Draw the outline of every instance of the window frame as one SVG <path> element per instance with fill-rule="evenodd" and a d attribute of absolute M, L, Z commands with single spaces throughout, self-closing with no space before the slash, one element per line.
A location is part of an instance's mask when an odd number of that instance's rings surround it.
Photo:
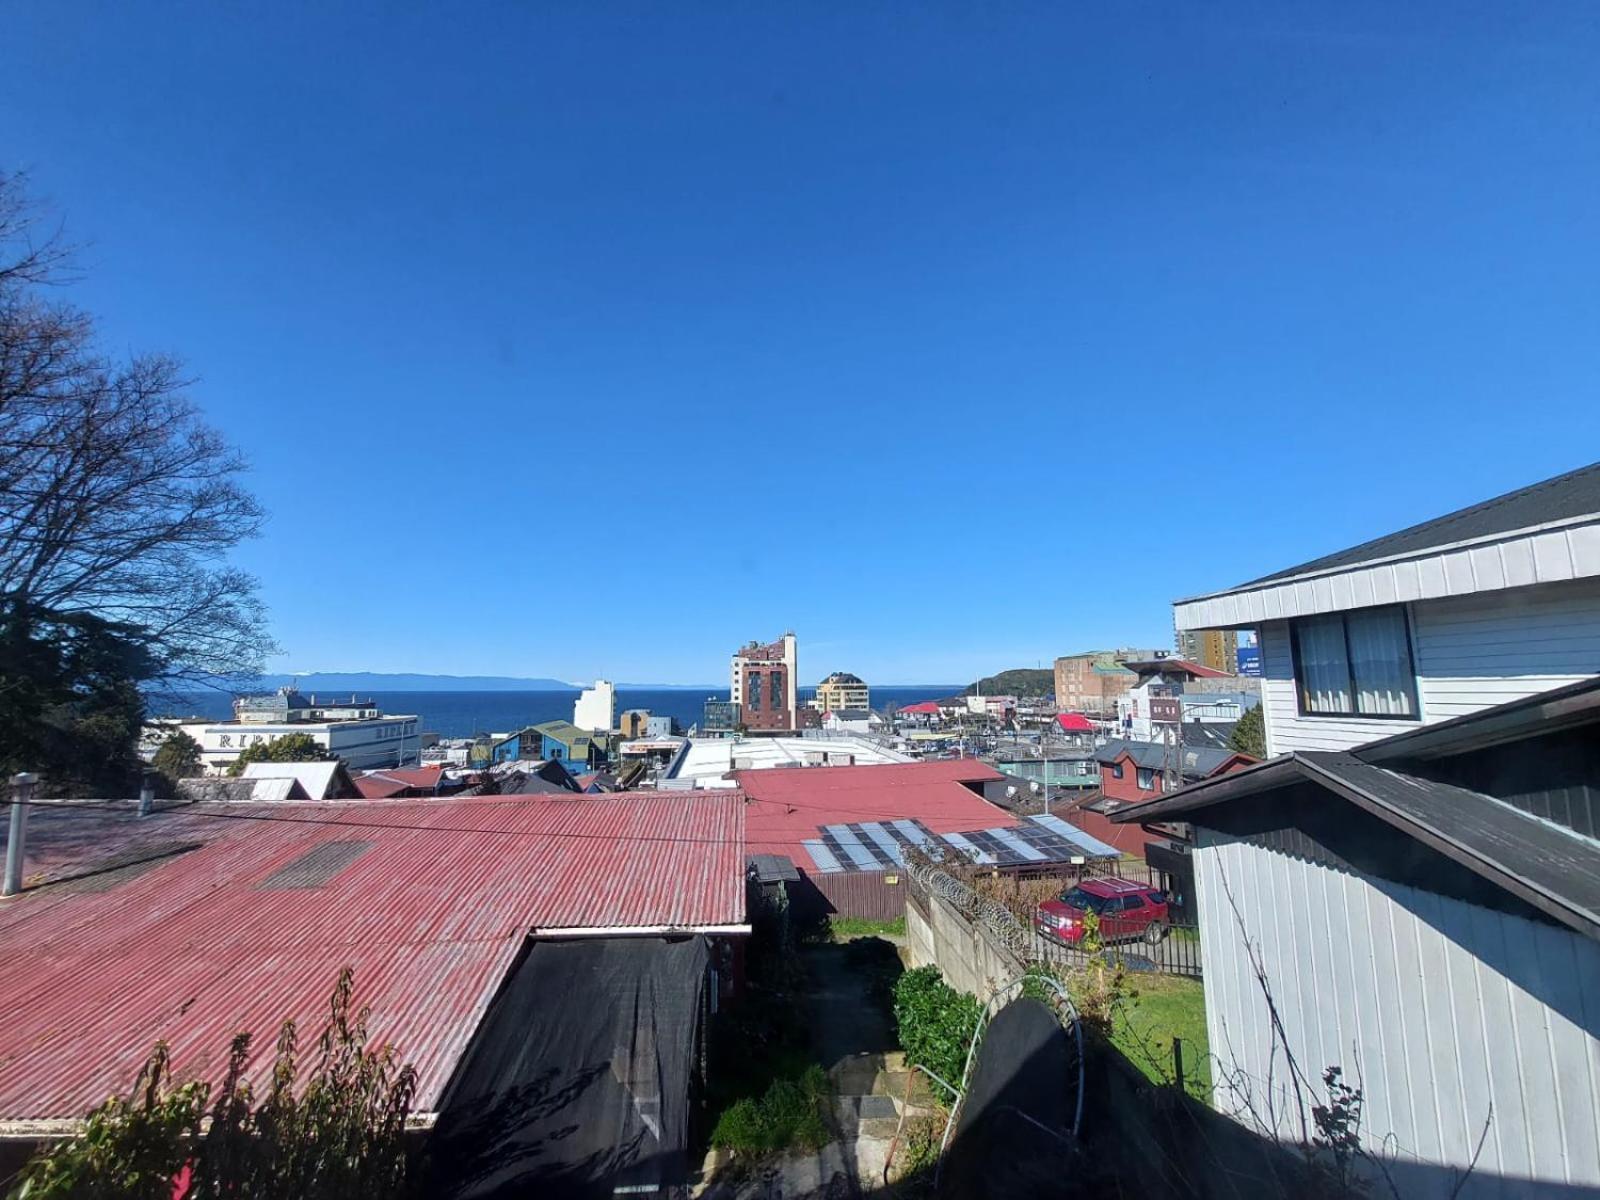
<path fill-rule="evenodd" d="M 1422 718 L 1415 663 L 1414 633 L 1408 604 L 1398 604 L 1365 606 L 1361 609 L 1311 614 L 1287 619 L 1297 713 L 1301 718 L 1373 721 L 1420 722 Z M 1397 610 L 1400 614 L 1405 634 L 1406 676 L 1412 712 L 1405 714 L 1364 713 L 1356 709 L 1359 695 L 1354 670 L 1354 657 L 1350 643 L 1349 616 L 1351 611 L 1369 611 Z M 1345 655 L 1347 690 L 1350 700 L 1350 710 L 1312 710 L 1307 708 L 1300 643 L 1300 624 L 1306 620 L 1336 617 L 1340 623 Z"/>
<path fill-rule="evenodd" d="M 1156 773 L 1154 768 L 1139 767 L 1136 771 L 1136 785 L 1142 790 L 1151 791 L 1156 790 Z"/>
<path fill-rule="evenodd" d="M 1123 764 L 1119 761 L 1109 764 L 1112 777 L 1119 780 L 1124 778 Z"/>

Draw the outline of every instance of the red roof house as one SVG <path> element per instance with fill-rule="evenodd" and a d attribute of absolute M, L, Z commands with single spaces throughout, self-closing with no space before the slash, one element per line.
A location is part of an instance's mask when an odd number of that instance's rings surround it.
<path fill-rule="evenodd" d="M 167 1041 L 179 1077 L 219 1078 L 236 1031 L 257 1035 L 248 1081 L 259 1085 L 271 1065 L 273 1038 L 286 1017 L 314 1036 L 341 967 L 354 967 L 357 1003 L 371 1005 L 370 1033 L 419 1070 L 416 1112 L 431 1114 L 496 993 L 530 936 L 596 936 L 676 930 L 732 935 L 746 932 L 744 806 L 738 793 L 698 792 L 611 798 L 483 797 L 288 805 L 185 805 L 140 818 L 128 807 L 41 804 L 30 815 L 23 891 L 0 908 L 0 1127 L 49 1135 L 129 1085 L 156 1041 Z"/>
<path fill-rule="evenodd" d="M 917 821 L 934 834 L 959 833 L 1018 825 L 1018 818 L 984 799 L 974 787 L 1004 779 L 1001 773 L 975 759 L 842 767 L 785 768 L 738 771 L 732 775 L 746 796 L 745 817 L 748 852 L 781 855 L 807 871 L 824 867 L 814 862 L 804 843 L 818 838 L 824 826 L 909 819 Z"/>

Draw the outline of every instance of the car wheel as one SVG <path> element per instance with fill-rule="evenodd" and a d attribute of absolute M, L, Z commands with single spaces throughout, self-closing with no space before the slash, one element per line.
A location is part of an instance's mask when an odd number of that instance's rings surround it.
<path fill-rule="evenodd" d="M 1146 943 L 1153 946 L 1162 942 L 1167 937 L 1168 927 L 1164 922 L 1154 921 L 1146 927 L 1144 938 Z"/>

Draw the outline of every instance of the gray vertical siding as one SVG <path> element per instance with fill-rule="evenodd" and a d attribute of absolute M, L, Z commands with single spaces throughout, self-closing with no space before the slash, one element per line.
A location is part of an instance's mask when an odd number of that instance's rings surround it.
<path fill-rule="evenodd" d="M 1600 1187 L 1600 945 L 1570 931 L 1330 868 L 1202 830 L 1194 859 L 1202 928 L 1208 1032 L 1218 1080 L 1235 1073 L 1255 1099 L 1256 1119 L 1237 1091 L 1218 1085 L 1216 1106 L 1248 1123 L 1275 1124 L 1289 1138 L 1300 1134 L 1283 1055 L 1276 1051 L 1267 1010 L 1226 891 L 1230 888 L 1249 941 L 1257 946 L 1294 1055 L 1319 1090 L 1322 1068 L 1337 1064 L 1366 1090 L 1364 1137 L 1376 1152 L 1388 1141 L 1402 1159 L 1462 1168 L 1470 1162 L 1492 1105 L 1489 1133 L 1466 1196 L 1539 1195 L 1536 1181 Z M 1419 1195 L 1449 1195 L 1449 1172 L 1421 1170 L 1410 1182 Z"/>

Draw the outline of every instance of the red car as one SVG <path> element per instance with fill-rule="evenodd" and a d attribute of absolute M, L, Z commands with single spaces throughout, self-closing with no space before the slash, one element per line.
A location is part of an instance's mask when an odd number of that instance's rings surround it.
<path fill-rule="evenodd" d="M 1037 932 L 1049 940 L 1068 945 L 1077 945 L 1086 933 L 1085 916 L 1092 911 L 1098 917 L 1101 937 L 1105 942 L 1140 937 L 1154 945 L 1167 935 L 1169 918 L 1167 897 L 1161 890 L 1120 878 L 1085 879 L 1056 899 L 1044 902 L 1036 911 L 1034 925 Z"/>

